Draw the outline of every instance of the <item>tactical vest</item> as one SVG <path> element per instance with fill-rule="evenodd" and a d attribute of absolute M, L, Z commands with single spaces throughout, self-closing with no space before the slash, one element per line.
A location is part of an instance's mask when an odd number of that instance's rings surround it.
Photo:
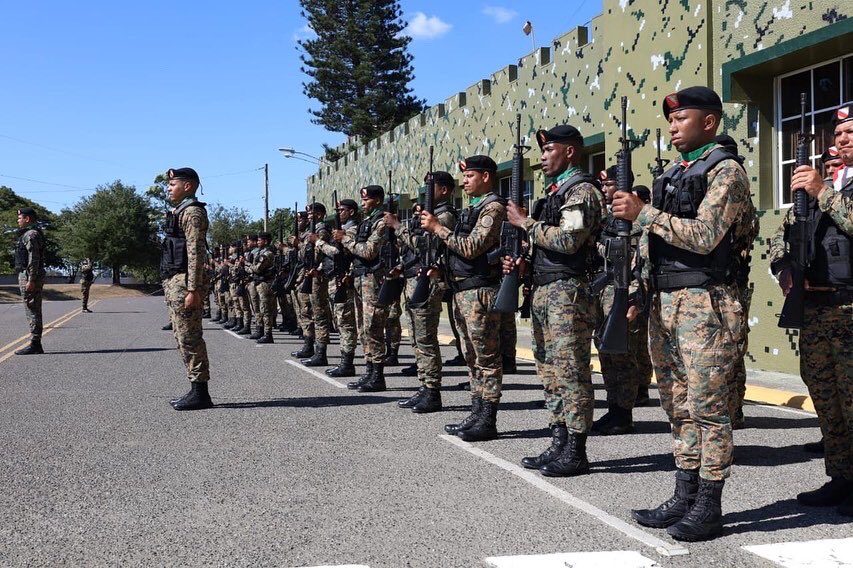
<path fill-rule="evenodd" d="M 274 258 L 273 261 L 260 273 L 256 273 L 252 276 L 255 283 L 266 282 L 272 282 L 275 278 L 277 271 Z M 262 249 L 256 249 L 255 258 L 258 259 L 267 251 L 271 252 L 271 256 L 274 256 L 272 247 L 267 247 Z"/>
<path fill-rule="evenodd" d="M 542 247 L 534 246 L 533 253 L 533 277 L 535 285 L 543 285 L 572 277 L 587 278 L 590 267 L 590 260 L 592 255 L 594 238 L 579 250 L 572 254 L 547 249 Z M 600 188 L 596 179 L 584 172 L 580 172 L 573 175 L 561 184 L 558 190 L 538 200 L 534 207 L 534 219 L 548 226 L 559 227 L 561 220 L 561 210 L 568 196 L 573 193 L 576 186 L 582 183 L 588 183 Z"/>
<path fill-rule="evenodd" d="M 810 201 L 814 208 L 810 211 L 811 215 L 810 221 L 813 232 L 814 251 L 809 268 L 804 273 L 811 286 L 836 288 L 838 290 L 853 291 L 853 236 L 842 231 L 828 214 L 823 213 L 816 205 L 815 199 Z M 841 189 L 840 193 L 849 199 L 853 199 L 853 179 Z"/>
<path fill-rule="evenodd" d="M 472 259 L 467 259 L 449 249 L 446 252 L 446 264 L 450 277 L 449 281 L 451 289 L 455 292 L 481 287 L 493 286 L 499 282 L 501 275 L 500 243 L 498 241 L 493 247 L 484 253 Z M 469 236 L 477 225 L 479 217 L 486 206 L 495 202 L 505 205 L 507 200 L 491 192 L 475 206 L 469 207 L 462 212 L 460 219 L 454 229 L 454 236 L 464 238 Z"/>
<path fill-rule="evenodd" d="M 335 277 L 336 266 L 339 262 L 341 268 L 339 269 L 343 272 L 347 271 L 352 263 L 352 255 L 339 245 L 339 253 L 333 256 L 325 255 L 322 262 L 322 271 L 324 275 L 330 278 Z M 346 231 L 355 225 L 355 221 L 351 218 L 341 225 L 342 230 Z"/>
<path fill-rule="evenodd" d="M 701 254 L 686 250 L 667 243 L 657 235 L 649 233 L 649 254 L 652 265 L 651 284 L 654 289 L 665 291 L 687 288 L 701 288 L 716 284 L 732 284 L 735 278 L 733 264 L 732 237 L 734 226 L 728 232 L 710 254 Z M 678 163 L 654 181 L 652 203 L 655 208 L 679 218 L 695 219 L 700 205 L 706 195 L 708 187 L 707 173 L 722 161 L 730 159 L 740 163 L 739 157 L 722 147 L 713 149 L 706 157 L 694 161 L 686 171 Z"/>
<path fill-rule="evenodd" d="M 16 273 L 21 273 L 27 270 L 29 263 L 29 253 L 24 243 L 23 236 L 31 230 L 35 231 L 38 235 L 36 246 L 40 247 L 38 256 L 39 260 L 36 269 L 37 275 L 44 275 L 44 237 L 42 232 L 39 228 L 35 227 L 31 229 L 25 229 L 21 234 L 16 244 L 14 257 L 15 269 Z"/>
<path fill-rule="evenodd" d="M 160 267 L 161 277 L 165 279 L 179 273 L 186 272 L 188 268 L 188 262 L 186 240 L 186 236 L 179 223 L 181 213 L 190 206 L 195 205 L 204 208 L 206 204 L 193 200 L 187 200 L 172 212 L 168 212 L 164 229 L 165 235 L 161 247 L 161 263 Z"/>
<path fill-rule="evenodd" d="M 381 267 L 382 263 L 381 254 L 372 260 L 366 260 L 354 254 L 352 263 L 354 276 L 361 276 L 374 273 Z M 366 242 L 372 233 L 374 226 L 384 214 L 383 210 L 379 210 L 371 216 L 360 223 L 357 230 L 355 240 L 358 245 Z"/>

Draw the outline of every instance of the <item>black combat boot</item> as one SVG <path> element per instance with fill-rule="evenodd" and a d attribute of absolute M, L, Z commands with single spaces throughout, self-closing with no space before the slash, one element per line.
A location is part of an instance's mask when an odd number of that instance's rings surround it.
<path fill-rule="evenodd" d="M 331 377 L 350 377 L 355 376 L 356 370 L 353 362 L 354 358 L 354 352 L 347 352 L 341 351 L 341 360 L 337 366 L 328 369 L 324 372 Z"/>
<path fill-rule="evenodd" d="M 818 454 L 823 455 L 825 451 L 824 440 L 822 437 L 819 441 L 807 443 L 803 445 L 803 450 L 808 453 Z"/>
<path fill-rule="evenodd" d="M 242 327 L 242 319 L 239 319 L 235 317 L 233 317 L 228 320 L 223 326 L 224 329 L 230 330 L 238 326 Z"/>
<path fill-rule="evenodd" d="M 211 323 L 219 323 L 222 321 L 222 317 L 223 313 L 221 310 L 218 312 L 216 317 L 211 319 Z"/>
<path fill-rule="evenodd" d="M 593 424 L 592 431 L 602 435 L 618 435 L 632 433 L 634 432 L 634 427 L 632 419 L 632 411 L 622 408 L 617 405 L 611 405 L 607 414 Z"/>
<path fill-rule="evenodd" d="M 460 353 L 455 357 L 444 361 L 444 366 L 462 366 L 466 365 L 466 361 L 463 355 Z"/>
<path fill-rule="evenodd" d="M 463 440 L 469 442 L 476 442 L 494 440 L 499 436 L 496 427 L 496 418 L 497 417 L 499 402 L 482 401 L 481 406 L 481 410 L 478 419 L 469 427 L 458 432 L 457 436 Z"/>
<path fill-rule="evenodd" d="M 555 459 L 541 467 L 539 471 L 545 476 L 554 477 L 567 477 L 581 475 L 589 473 L 589 465 L 587 457 L 586 448 L 587 434 L 581 434 L 569 432 L 567 441 L 562 451 Z"/>
<path fill-rule="evenodd" d="M 365 383 L 358 387 L 358 392 L 384 392 L 386 389 L 386 384 L 384 374 L 384 363 L 374 363 L 373 367 L 373 371 L 369 379 Z"/>
<path fill-rule="evenodd" d="M 20 349 L 15 351 L 15 355 L 26 355 L 45 354 L 40 340 L 36 340 L 32 339 L 28 345 Z"/>
<path fill-rule="evenodd" d="M 289 335 L 296 336 L 300 337 L 298 338 L 303 338 L 304 336 L 303 331 L 301 327 L 297 327 L 294 329 L 289 331 Z"/>
<path fill-rule="evenodd" d="M 214 407 L 208 392 L 208 386 L 206 382 L 191 382 L 191 391 L 181 398 L 171 402 L 172 407 L 178 411 L 206 409 Z"/>
<path fill-rule="evenodd" d="M 328 365 L 327 354 L 327 345 L 319 342 L 316 342 L 315 347 L 314 354 L 309 358 L 300 361 L 304 366 L 311 367 L 324 366 Z"/>
<path fill-rule="evenodd" d="M 252 330 L 252 320 L 251 316 L 244 316 L 242 328 L 233 330 L 239 335 L 247 335 L 251 334 Z"/>
<path fill-rule="evenodd" d="M 211 311 L 209 310 L 205 310 L 204 312 L 203 310 L 202 317 L 204 319 L 210 319 L 211 317 Z M 83 311 L 88 311 L 87 308 L 82 308 L 85 310 Z"/>
<path fill-rule="evenodd" d="M 417 390 L 413 395 L 405 399 L 399 400 L 397 403 L 398 407 L 403 408 L 413 408 L 419 401 L 423 397 L 426 390 L 426 386 L 420 386 Z"/>
<path fill-rule="evenodd" d="M 692 507 L 696 499 L 699 485 L 699 476 L 698 469 L 693 470 L 677 470 L 676 475 L 676 482 L 675 491 L 672 497 L 654 509 L 632 510 L 631 515 L 634 520 L 644 526 L 654 528 L 665 528 L 673 525 L 682 519 Z"/>
<path fill-rule="evenodd" d="M 412 409 L 412 413 L 430 413 L 437 412 L 442 410 L 442 403 L 440 389 L 437 387 L 433 388 L 427 386 L 425 392 Z"/>
<path fill-rule="evenodd" d="M 168 324 L 164 325 L 161 329 L 161 330 L 168 331 L 173 329 L 172 323 L 170 321 Z"/>
<path fill-rule="evenodd" d="M 399 343 L 395 348 L 391 343 L 386 343 L 386 352 L 384 360 L 384 365 L 398 365 L 399 363 L 398 355 L 399 349 Z"/>
<path fill-rule="evenodd" d="M 552 440 L 551 444 L 545 451 L 538 456 L 528 457 L 524 457 L 521 461 L 521 465 L 528 469 L 538 469 L 547 464 L 553 461 L 560 455 L 568 440 L 568 432 L 565 423 L 551 425 Z"/>
<path fill-rule="evenodd" d="M 296 358 L 305 358 L 312 357 L 315 351 L 313 338 L 305 337 L 304 340 L 303 347 L 299 350 L 292 352 L 291 355 Z"/>
<path fill-rule="evenodd" d="M 646 384 L 639 386 L 634 406 L 637 407 L 644 407 L 650 405 L 649 388 Z"/>
<path fill-rule="evenodd" d="M 414 363 L 410 365 L 401 369 L 400 374 L 406 376 L 414 377 L 418 375 L 418 370 L 417 365 Z"/>
<path fill-rule="evenodd" d="M 368 381 L 369 381 L 373 373 L 374 364 L 371 360 L 366 360 L 366 369 L 364 374 L 359 377 L 356 381 L 352 381 L 347 384 L 347 388 L 351 390 L 356 390 Z"/>
<path fill-rule="evenodd" d="M 840 505 L 853 491 L 853 482 L 844 479 L 840 477 L 834 477 L 818 489 L 801 493 L 797 495 L 797 501 L 802 505 L 817 507 L 826 507 Z"/>
<path fill-rule="evenodd" d="M 258 340 L 265 336 L 265 330 L 264 326 L 260 325 L 259 324 L 256 328 L 255 332 L 251 334 L 247 339 Z"/>
<path fill-rule="evenodd" d="M 517 372 L 517 367 L 516 358 L 512 356 L 501 356 L 502 364 L 503 374 L 513 374 Z"/>
<path fill-rule="evenodd" d="M 471 413 L 460 422 L 455 424 L 447 424 L 444 428 L 447 433 L 452 434 L 456 434 L 472 426 L 479 418 L 480 413 L 482 409 L 482 399 L 476 396 L 472 396 Z"/>
<path fill-rule="evenodd" d="M 271 330 L 269 330 L 261 337 L 256 340 L 256 343 L 261 344 L 273 344 L 274 342 L 273 336 Z"/>
<path fill-rule="evenodd" d="M 676 540 L 692 542 L 709 540 L 721 535 L 723 528 L 721 506 L 721 497 L 724 484 L 724 480 L 715 481 L 700 479 L 695 503 L 681 520 L 667 529 L 667 533 Z"/>

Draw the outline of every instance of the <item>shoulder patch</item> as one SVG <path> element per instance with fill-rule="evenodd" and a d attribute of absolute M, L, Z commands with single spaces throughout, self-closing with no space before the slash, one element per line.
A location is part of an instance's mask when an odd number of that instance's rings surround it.
<path fill-rule="evenodd" d="M 491 215 L 487 215 L 483 214 L 485 215 L 481 215 L 479 223 L 482 226 L 487 229 L 492 227 L 494 223 L 494 219 Z"/>

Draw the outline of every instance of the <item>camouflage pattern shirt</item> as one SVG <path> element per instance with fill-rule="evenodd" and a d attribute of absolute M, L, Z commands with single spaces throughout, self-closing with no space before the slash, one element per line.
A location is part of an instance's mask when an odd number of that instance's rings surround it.
<path fill-rule="evenodd" d="M 606 201 L 601 191 L 592 184 L 584 182 L 566 192 L 564 203 L 560 209 L 561 215 L 559 226 L 553 226 L 527 217 L 522 226 L 527 232 L 531 245 L 567 254 L 574 254 L 589 244 L 593 244 L 606 218 Z M 560 187 L 552 186 L 551 190 L 556 191 Z"/>
<path fill-rule="evenodd" d="M 30 281 L 44 277 L 45 273 L 43 262 L 45 242 L 42 235 L 37 229 L 26 229 L 19 238 L 22 245 L 26 250 L 28 259 L 24 271 Z"/>
<path fill-rule="evenodd" d="M 379 255 L 385 238 L 386 226 L 384 219 L 378 215 L 376 220 L 373 224 L 369 235 L 365 243 L 356 243 L 357 226 L 348 230 L 342 241 L 342 243 L 347 250 L 354 255 L 367 261 L 372 261 Z"/>
<path fill-rule="evenodd" d="M 484 207 L 479 216 L 475 227 L 469 236 L 454 235 L 452 228 L 445 226 L 440 227 L 435 234 L 441 239 L 449 250 L 469 260 L 476 258 L 486 253 L 499 242 L 502 224 L 506 217 L 506 207 L 499 201 L 494 201 Z M 492 193 L 488 193 L 481 198 L 485 199 Z"/>
<path fill-rule="evenodd" d="M 181 213 L 178 222 L 186 237 L 187 269 L 187 291 L 194 291 L 203 289 L 206 284 L 207 251 L 206 238 L 208 227 L 208 221 L 205 207 L 194 204 L 186 207 Z"/>

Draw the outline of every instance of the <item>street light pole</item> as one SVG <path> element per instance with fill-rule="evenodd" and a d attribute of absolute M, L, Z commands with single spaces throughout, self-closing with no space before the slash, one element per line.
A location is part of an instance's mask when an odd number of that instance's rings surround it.
<path fill-rule="evenodd" d="M 268 169 L 268 165 L 269 164 L 265 163 L 264 170 L 264 181 L 265 185 L 264 202 L 264 232 L 268 231 L 269 204 L 269 188 Z"/>

